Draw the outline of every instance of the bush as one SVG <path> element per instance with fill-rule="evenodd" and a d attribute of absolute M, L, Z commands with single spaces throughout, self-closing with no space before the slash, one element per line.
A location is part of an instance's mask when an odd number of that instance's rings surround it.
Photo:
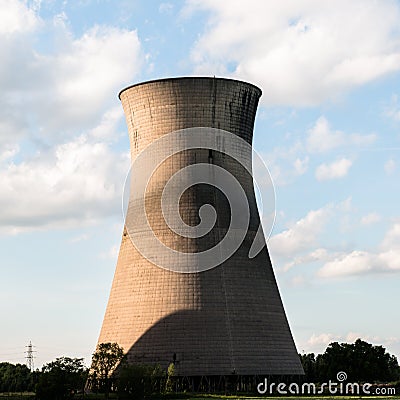
<path fill-rule="evenodd" d="M 117 375 L 117 391 L 119 399 L 128 399 L 139 400 L 148 399 L 152 393 L 159 391 L 159 383 L 163 378 L 164 374 L 163 371 L 159 365 L 154 366 L 148 365 L 132 365 L 124 364 L 119 367 Z"/>

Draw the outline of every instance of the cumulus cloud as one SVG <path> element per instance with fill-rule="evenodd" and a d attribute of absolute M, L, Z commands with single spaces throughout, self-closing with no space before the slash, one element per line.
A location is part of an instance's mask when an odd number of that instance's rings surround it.
<path fill-rule="evenodd" d="M 342 253 L 332 260 L 326 263 L 318 270 L 318 276 L 324 278 L 333 278 L 350 276 L 365 275 L 379 273 L 396 273 L 400 272 L 400 223 L 395 223 L 386 234 L 380 246 L 379 251 L 374 252 L 361 250 L 357 250 L 347 253 Z"/>
<path fill-rule="evenodd" d="M 4 144 L 0 151 L 0 166 L 1 164 L 1 163 L 6 161 L 12 158 L 18 153 L 20 149 L 18 145 L 14 144 Z"/>
<path fill-rule="evenodd" d="M 328 277 L 348 275 L 355 275 L 370 271 L 378 267 L 377 258 L 373 255 L 365 251 L 353 251 L 347 254 L 343 254 L 339 257 L 332 261 L 325 264 L 322 269 L 319 270 L 318 275 L 321 277 Z"/>
<path fill-rule="evenodd" d="M 382 243 L 382 247 L 387 250 L 394 249 L 399 249 L 400 251 L 400 223 L 395 223 L 388 231 L 386 234 Z"/>
<path fill-rule="evenodd" d="M 317 249 L 303 255 L 298 255 L 294 256 L 292 260 L 284 264 L 283 271 L 287 271 L 291 268 L 297 265 L 315 262 L 318 261 L 325 261 L 331 258 L 332 258 L 332 254 L 329 253 L 327 249 L 323 248 L 317 248 Z"/>
<path fill-rule="evenodd" d="M 323 154 L 333 150 L 338 150 L 350 146 L 352 152 L 357 150 L 357 148 L 370 146 L 376 141 L 377 135 L 372 133 L 368 134 L 348 133 L 337 129 L 333 129 L 330 123 L 324 116 L 320 116 L 306 132 L 303 138 L 284 146 L 275 147 L 271 152 L 265 155 L 265 159 L 271 172 L 275 184 L 281 186 L 289 184 L 302 175 L 306 174 L 315 159 L 315 155 Z M 346 175 L 353 162 L 347 159 L 343 159 L 329 164 L 321 164 L 317 170 L 317 179 L 322 180 L 340 178 Z"/>
<path fill-rule="evenodd" d="M 91 117 L 98 117 L 99 111 L 104 111 L 104 104 L 108 104 L 111 98 L 116 98 L 117 93 L 122 87 L 129 83 L 137 72 L 140 65 L 140 45 L 136 31 L 126 31 L 114 28 L 96 26 L 88 31 L 81 37 L 74 40 L 67 44 L 67 51 L 46 57 L 43 61 L 43 65 L 48 71 L 52 71 L 53 80 L 51 89 L 46 93 L 53 101 L 46 104 L 44 119 L 47 114 L 46 122 L 57 127 L 65 123 L 70 125 L 74 122 L 73 126 L 81 125 Z M 55 113 L 57 118 L 47 118 Z M 56 112 L 60 109 L 63 110 L 62 115 Z"/>
<path fill-rule="evenodd" d="M 17 164 L 10 163 L 0 170 L 0 179 L 2 183 L 0 190 L 0 223 L 2 227 L 2 233 L 17 233 L 21 231 L 51 226 L 59 227 L 96 222 L 101 217 L 117 214 L 122 196 L 123 179 L 129 166 L 129 156 L 121 157 L 120 153 L 113 152 L 106 143 L 93 140 L 87 135 L 82 135 L 70 141 L 59 145 L 45 154 L 38 154 L 33 158 Z"/>
<path fill-rule="evenodd" d="M 345 243 L 335 243 L 330 240 L 333 235 L 329 235 L 329 242 L 325 241 L 327 232 L 334 232 L 343 220 L 347 220 L 350 214 L 354 211 L 351 205 L 351 198 L 337 204 L 329 204 L 319 209 L 310 211 L 307 215 L 291 225 L 285 230 L 271 237 L 269 241 L 269 246 L 271 257 L 276 260 L 282 271 L 286 272 L 297 266 L 315 264 L 316 270 L 313 269 L 316 277 L 325 279 L 332 278 L 338 278 L 376 274 L 400 273 L 400 222 L 394 223 L 386 233 L 376 250 L 356 249 L 350 251 L 342 249 Z M 367 226 L 378 222 L 382 219 L 379 214 L 371 213 L 360 218 L 361 224 Z"/>
<path fill-rule="evenodd" d="M 127 84 L 138 74 L 142 61 L 140 42 L 135 30 L 126 30 L 105 26 L 94 26 L 77 37 L 68 30 L 68 24 L 64 22 L 65 17 L 53 20 L 42 20 L 23 2 L 15 0 L 4 0 L 1 17 L 0 40 L 0 83 L 2 90 L 0 97 L 0 136 L 2 142 L 16 142 L 30 134 L 50 140 L 62 140 L 65 133 L 76 134 L 76 130 L 92 127 L 102 115 L 115 102 L 118 91 Z M 53 37 L 54 42 L 38 49 L 36 40 L 45 28 L 48 37 Z"/>
<path fill-rule="evenodd" d="M 323 164 L 319 165 L 316 169 L 315 175 L 317 180 L 321 181 L 342 178 L 346 176 L 352 164 L 351 160 L 344 158 L 336 161 L 329 164 Z"/>
<path fill-rule="evenodd" d="M 400 5 L 396 2 L 385 0 L 378 2 L 373 0 L 333 1 L 301 0 L 295 1 L 285 0 L 277 2 L 273 1 L 249 0 L 245 5 L 239 0 L 232 0 L 227 8 L 225 0 L 186 0 L 185 15 L 203 11 L 208 12 L 208 24 L 192 50 L 192 59 L 197 73 L 227 74 L 254 82 L 264 89 L 263 101 L 268 104 L 314 105 L 335 97 L 356 86 L 363 84 L 400 69 Z"/>
<path fill-rule="evenodd" d="M 302 175 L 307 171 L 309 162 L 309 158 L 308 156 L 303 159 L 297 158 L 296 159 L 293 164 L 295 171 L 297 175 Z"/>
<path fill-rule="evenodd" d="M 271 237 L 269 241 L 269 247 L 272 255 L 280 257 L 289 257 L 297 253 L 310 248 L 312 245 L 316 245 L 318 236 L 331 214 L 333 206 L 329 205 L 319 209 L 310 211 L 306 216 L 293 224 L 286 230 Z"/>
<path fill-rule="evenodd" d="M 313 333 L 309 338 L 306 343 L 307 351 L 315 352 L 319 353 L 324 352 L 326 348 L 329 344 L 333 342 L 348 343 L 354 343 L 358 339 L 364 340 L 364 341 L 378 345 L 390 346 L 394 344 L 398 344 L 400 341 L 400 339 L 396 337 L 386 337 L 374 336 L 357 332 L 353 332 L 349 332 L 340 334 L 332 333 L 323 333 L 317 334 Z"/>
<path fill-rule="evenodd" d="M 129 165 L 128 149 L 122 153 L 115 144 L 122 135 L 118 128 L 123 122 L 123 112 L 117 97 L 118 91 L 131 82 L 139 72 L 142 62 L 141 45 L 136 31 L 104 26 L 93 26 L 78 36 L 69 30 L 68 16 L 63 14 L 47 19 L 41 19 L 36 12 L 40 7 L 40 1 L 28 2 L 13 0 L 0 0 L 3 11 L 0 16 L 0 84 L 2 88 L 0 100 L 0 210 L 1 233 L 13 233 L 52 226 L 63 227 L 95 222 L 104 217 L 118 212 L 123 182 Z M 44 31 L 51 40 L 44 42 L 39 40 Z"/>
<path fill-rule="evenodd" d="M 343 253 L 342 248 L 343 244 L 332 243 L 332 236 L 331 232 L 337 230 L 343 222 L 343 220 L 347 220 L 349 216 L 353 211 L 351 203 L 351 198 L 348 198 L 341 202 L 328 204 L 318 209 L 310 211 L 302 218 L 295 222 L 290 224 L 288 228 L 270 238 L 268 245 L 271 256 L 284 273 L 299 265 L 308 265 L 315 264 L 315 267 L 319 268 L 326 263 L 336 259 Z"/>
<path fill-rule="evenodd" d="M 0 6 L 2 11 L 0 15 L 0 35 L 8 36 L 17 33 L 25 32 L 29 32 L 33 30 L 38 26 L 40 19 L 35 15 L 34 10 L 27 7 L 25 5 L 23 2 L 12 0 L 0 0 Z"/>
<path fill-rule="evenodd" d="M 314 334 L 308 339 L 307 343 L 312 346 L 319 345 L 325 345 L 325 346 L 329 345 L 329 343 L 336 341 L 340 339 L 340 336 L 329 333 L 322 333 L 318 335 Z"/>
<path fill-rule="evenodd" d="M 312 153 L 321 153 L 343 146 L 365 146 L 372 143 L 377 139 L 375 134 L 362 135 L 358 134 L 345 134 L 344 132 L 337 130 L 332 130 L 327 119 L 325 117 L 321 116 L 315 123 L 313 127 L 308 131 L 307 142 L 307 150 Z"/>
<path fill-rule="evenodd" d="M 369 225 L 374 224 L 380 221 L 381 219 L 380 215 L 376 213 L 369 213 L 361 218 L 361 225 Z"/>
<path fill-rule="evenodd" d="M 288 184 L 293 181 L 293 179 L 306 173 L 308 169 L 309 157 L 304 155 L 304 145 L 299 141 L 292 145 L 287 147 L 275 147 L 272 152 L 262 155 L 271 173 L 274 183 L 279 186 Z M 257 173 L 257 168 L 254 172 Z"/>
<path fill-rule="evenodd" d="M 159 5 L 159 9 L 158 9 L 160 13 L 165 13 L 169 14 L 173 11 L 174 5 L 171 3 L 168 2 L 164 2 Z"/>

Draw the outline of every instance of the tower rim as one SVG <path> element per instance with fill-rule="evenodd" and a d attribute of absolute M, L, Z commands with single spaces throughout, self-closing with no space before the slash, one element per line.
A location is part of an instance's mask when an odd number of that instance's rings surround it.
<path fill-rule="evenodd" d="M 256 85 L 243 80 L 225 77 L 207 76 L 192 76 L 188 76 L 174 77 L 169 77 L 149 80 L 130 85 L 124 88 L 119 92 L 118 97 L 121 100 L 122 93 L 132 88 L 144 85 L 161 82 L 175 81 L 190 80 L 210 80 L 225 81 L 229 81 L 244 84 L 252 87 L 256 89 L 259 93 L 260 98 L 262 94 L 262 90 Z"/>

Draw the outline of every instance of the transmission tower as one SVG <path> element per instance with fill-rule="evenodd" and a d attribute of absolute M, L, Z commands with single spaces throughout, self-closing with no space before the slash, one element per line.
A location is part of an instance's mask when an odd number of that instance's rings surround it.
<path fill-rule="evenodd" d="M 30 371 L 33 372 L 34 370 L 34 355 L 35 351 L 33 349 L 34 346 L 32 345 L 31 340 L 27 346 L 26 345 L 27 350 L 25 351 L 26 355 L 26 364 Z"/>

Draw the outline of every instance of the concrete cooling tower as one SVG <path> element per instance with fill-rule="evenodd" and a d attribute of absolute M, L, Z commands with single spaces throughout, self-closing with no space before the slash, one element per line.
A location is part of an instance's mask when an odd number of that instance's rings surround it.
<path fill-rule="evenodd" d="M 165 368 L 173 361 L 177 376 L 188 377 L 208 376 L 301 375 L 303 371 L 290 330 L 278 289 L 260 222 L 252 176 L 252 142 L 254 121 L 261 90 L 248 83 L 231 79 L 187 77 L 150 81 L 131 86 L 121 91 L 120 95 L 129 131 L 132 165 L 129 183 L 130 188 L 124 229 L 113 283 L 98 343 L 117 342 L 125 350 L 129 364 L 159 364 Z"/>

